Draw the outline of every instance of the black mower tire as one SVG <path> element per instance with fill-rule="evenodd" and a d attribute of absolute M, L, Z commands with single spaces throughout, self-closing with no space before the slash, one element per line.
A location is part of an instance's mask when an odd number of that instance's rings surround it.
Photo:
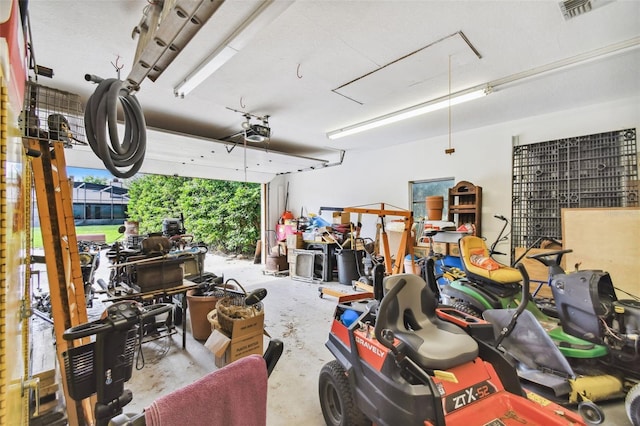
<path fill-rule="evenodd" d="M 319 395 L 322 412 L 327 426 L 370 426 L 371 422 L 366 417 L 357 406 L 354 400 L 349 381 L 345 371 L 341 364 L 337 361 L 333 360 L 324 365 L 320 372 L 319 381 Z"/>
<path fill-rule="evenodd" d="M 625 408 L 627 415 L 633 426 L 640 426 L 640 384 L 634 385 L 627 394 L 625 400 Z"/>
<path fill-rule="evenodd" d="M 468 303 L 460 301 L 457 301 L 453 303 L 452 307 L 457 310 L 471 316 L 482 319 L 482 312 L 478 309 L 472 305 Z"/>

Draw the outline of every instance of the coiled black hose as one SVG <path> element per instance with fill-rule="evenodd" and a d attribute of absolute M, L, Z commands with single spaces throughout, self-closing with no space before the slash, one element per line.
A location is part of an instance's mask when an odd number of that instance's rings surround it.
<path fill-rule="evenodd" d="M 115 177 L 124 178 L 129 178 L 139 171 L 142 165 L 146 149 L 146 125 L 140 104 L 134 95 L 129 94 L 123 87 L 123 82 L 117 79 L 104 79 L 87 73 L 84 80 L 96 82 L 98 86 L 89 99 L 85 111 L 84 120 L 87 139 L 92 150 L 103 162 L 105 166 Z M 120 142 L 117 126 L 117 101 L 121 102 L 125 120 L 125 134 L 122 142 Z M 118 168 L 131 167 L 127 170 L 123 171 Z M 109 140 L 106 133 L 108 127 Z"/>

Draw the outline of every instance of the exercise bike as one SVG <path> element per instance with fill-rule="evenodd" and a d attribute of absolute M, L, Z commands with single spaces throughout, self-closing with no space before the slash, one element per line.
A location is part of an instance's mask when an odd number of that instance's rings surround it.
<path fill-rule="evenodd" d="M 364 425 L 445 425 L 480 424 L 520 425 L 525 423 L 550 425 L 585 424 L 578 415 L 538 396 L 528 398 L 512 366 L 502 354 L 483 340 L 493 338 L 492 326 L 486 322 L 450 308 L 436 308 L 438 302 L 431 288 L 436 287 L 433 259 L 427 259 L 428 283 L 416 274 L 401 274 L 386 276 L 382 283 L 374 282 L 374 292 L 339 297 L 326 347 L 336 357 L 322 368 L 319 378 L 319 397 L 324 419 L 329 426 Z M 376 288 L 382 284 L 383 292 Z"/>
<path fill-rule="evenodd" d="M 131 378 L 134 355 L 136 350 L 140 350 L 141 332 L 144 323 L 163 313 L 170 311 L 173 305 L 163 303 L 144 306 L 137 302 L 128 300 L 117 302 L 107 308 L 103 318 L 68 329 L 63 334 L 64 339 L 70 341 L 95 335 L 94 342 L 71 348 L 63 353 L 69 395 L 77 402 L 97 393 L 97 399 L 94 409 L 95 422 L 96 426 L 119 425 L 146 425 L 144 413 L 138 414 L 123 414 L 123 408 L 134 399 L 132 392 L 124 388 L 124 384 Z M 264 355 L 269 375 L 282 354 L 283 346 L 281 341 L 272 338 Z M 257 293 L 253 296 L 247 295 L 247 303 L 261 300 Z M 258 293 L 263 297 L 266 292 Z"/>

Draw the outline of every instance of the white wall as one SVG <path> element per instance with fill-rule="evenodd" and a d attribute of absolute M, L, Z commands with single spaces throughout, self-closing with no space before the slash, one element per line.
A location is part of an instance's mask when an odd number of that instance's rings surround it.
<path fill-rule="evenodd" d="M 378 209 L 380 201 L 392 208 L 408 209 L 410 197 L 408 182 L 412 181 L 445 177 L 454 177 L 455 181 L 466 180 L 483 188 L 482 224 L 483 236 L 493 242 L 503 223 L 493 218 L 494 213 L 510 217 L 511 211 L 511 194 L 512 138 L 517 135 L 520 145 L 562 138 L 630 128 L 640 128 L 640 95 L 611 103 L 595 105 L 589 107 L 542 115 L 459 133 L 452 134 L 452 145 L 457 152 L 449 156 L 443 152 L 448 146 L 448 135 L 374 151 L 360 150 L 347 152 L 342 165 L 321 170 L 279 176 L 269 184 L 270 214 L 275 214 L 269 221 L 275 223 L 282 212 L 283 205 L 277 205 L 277 194 L 284 189 L 289 181 L 289 208 L 297 217 L 302 206 L 306 212 L 318 213 L 320 206 L 350 207 L 372 204 Z M 375 216 L 363 220 L 363 236 L 373 237 Z M 502 248 L 508 252 L 509 242 L 504 242 Z M 322 217 L 331 217 L 329 212 Z"/>

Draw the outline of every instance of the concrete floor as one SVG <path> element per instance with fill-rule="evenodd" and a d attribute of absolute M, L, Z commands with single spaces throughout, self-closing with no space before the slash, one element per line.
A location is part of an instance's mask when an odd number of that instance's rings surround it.
<path fill-rule="evenodd" d="M 265 328 L 272 337 L 282 340 L 284 344 L 284 353 L 269 379 L 267 426 L 287 426 L 291 425 L 320 426 L 325 424 L 318 399 L 318 378 L 321 367 L 334 358 L 324 345 L 328 335 L 336 299 L 330 296 L 319 298 L 319 285 L 350 293 L 351 288 L 336 282 L 324 283 L 310 283 L 264 274 L 262 265 L 255 265 L 250 261 L 224 258 L 219 256 L 207 255 L 204 269 L 219 275 L 223 274 L 225 279 L 234 278 L 248 291 L 260 287 L 268 289 L 268 295 L 263 302 L 265 307 Z M 126 386 L 134 393 L 134 399 L 126 408 L 126 412 L 140 412 L 157 398 L 194 381 L 216 368 L 213 354 L 204 347 L 204 342 L 194 340 L 188 326 L 187 331 L 186 351 L 182 349 L 182 336 L 177 334 L 154 343 L 145 344 L 144 350 L 146 365 L 140 370 L 134 369 L 132 377 Z M 614 426 L 629 426 L 623 402 L 601 403 L 606 415 L 604 424 Z M 107 270 L 101 268 L 101 274 Z"/>
<path fill-rule="evenodd" d="M 262 274 L 262 266 L 249 264 L 244 267 L 230 267 L 225 270 L 207 269 L 217 274 L 224 272 L 225 278 L 235 278 L 247 291 L 260 287 L 265 287 L 269 293 L 263 302 L 265 307 L 265 329 L 273 337 L 282 340 L 284 344 L 283 354 L 269 379 L 267 422 L 268 426 L 300 425 L 316 426 L 325 425 L 318 400 L 318 378 L 321 367 L 333 358 L 324 345 L 328 335 L 336 299 L 331 297 L 319 298 L 318 285 Z M 128 385 L 134 394 L 134 400 L 130 405 L 130 411 L 136 412 L 147 406 L 157 397 L 194 380 L 215 369 L 213 354 L 204 347 L 204 342 L 194 340 L 189 332 L 186 350 L 181 349 L 181 335 L 174 335 L 171 348 L 166 356 L 157 363 L 147 364 L 143 370 L 135 371 Z M 333 283 L 331 287 L 338 287 L 338 283 Z M 265 337 L 265 347 L 269 340 Z"/>

